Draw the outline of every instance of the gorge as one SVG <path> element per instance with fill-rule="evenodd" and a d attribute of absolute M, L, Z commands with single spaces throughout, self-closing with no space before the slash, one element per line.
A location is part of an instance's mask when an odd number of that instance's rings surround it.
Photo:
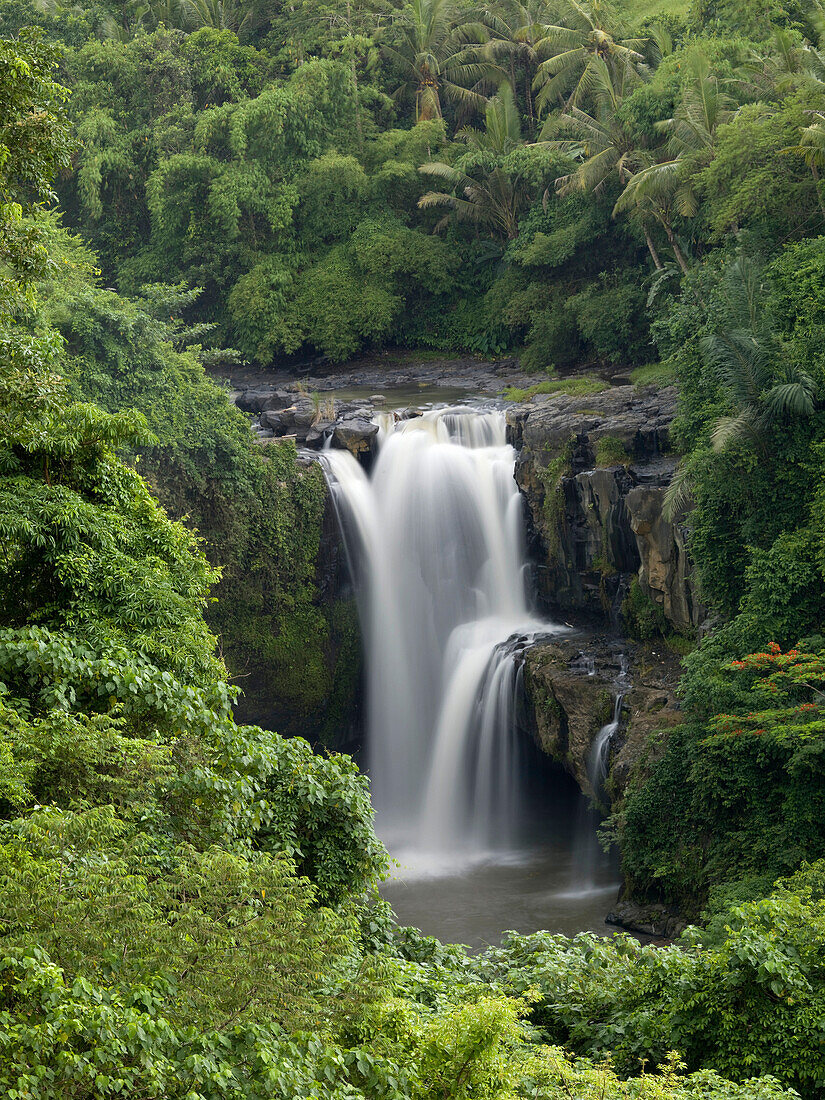
<path fill-rule="evenodd" d="M 333 599 L 354 585 L 364 651 L 361 759 L 370 776 L 379 832 L 401 865 L 387 893 L 402 915 L 442 935 L 493 940 L 508 917 L 497 912 L 486 922 L 472 915 L 492 908 L 504 881 L 525 902 L 524 931 L 539 921 L 549 927 L 602 929 L 619 883 L 612 858 L 601 853 L 595 835 L 599 817 L 585 805 L 594 798 L 604 813 L 618 796 L 651 728 L 675 721 L 673 657 L 662 644 L 661 661 L 626 635 L 621 604 L 638 584 L 672 629 L 694 626 L 673 618 L 691 604 L 690 573 L 678 555 L 678 529 L 661 518 L 661 499 L 673 466 L 667 454 L 667 428 L 673 413 L 672 393 L 617 384 L 586 395 L 536 395 L 520 405 L 501 401 L 501 380 L 479 397 L 462 388 L 461 366 L 455 366 L 453 389 L 418 391 L 391 385 L 393 374 L 310 378 L 307 383 L 236 390 L 236 401 L 259 418 L 262 447 L 292 437 L 325 471 L 336 524 L 325 523 L 320 557 L 337 562 Z M 438 894 L 468 889 L 464 935 L 450 923 L 429 925 Z M 537 877 L 542 882 L 542 915 L 530 907 Z M 602 770 L 595 784 L 592 755 L 599 750 Z M 606 466 L 600 440 L 614 444 Z M 345 548 L 329 549 L 340 536 Z"/>
<path fill-rule="evenodd" d="M 822 0 L 604 0 L 439 0 L 271 5 L 260 0 L 5 0 L 0 6 L 0 1096 L 36 1100 L 821 1100 L 825 1083 L 825 12 Z"/>

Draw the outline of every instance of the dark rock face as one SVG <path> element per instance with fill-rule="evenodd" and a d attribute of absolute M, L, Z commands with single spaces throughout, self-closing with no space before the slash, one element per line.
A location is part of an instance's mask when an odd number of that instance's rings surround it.
<path fill-rule="evenodd" d="M 302 736 L 314 743 L 334 750 L 353 751 L 360 745 L 362 733 L 362 651 L 357 609 L 348 561 L 331 495 L 326 487 L 323 508 L 318 517 L 318 549 L 308 562 L 312 571 L 312 604 L 321 613 L 314 635 L 306 639 L 301 657 L 313 668 L 287 695 L 268 665 L 252 662 L 241 664 L 243 693 L 234 709 L 236 720 L 244 724 L 260 725 L 286 736 Z M 274 630 L 264 601 L 254 622 L 256 630 Z M 317 458 L 308 458 L 305 453 L 297 456 L 297 463 L 306 470 L 317 464 Z M 319 695 L 313 690 L 318 682 L 323 683 L 323 693 Z"/>
<path fill-rule="evenodd" d="M 679 723 L 681 716 L 675 694 L 679 673 L 678 660 L 663 646 L 655 650 L 625 640 L 572 631 L 569 635 L 533 645 L 525 655 L 523 674 L 526 718 L 524 724 L 542 750 L 562 764 L 588 796 L 594 797 L 586 764 L 596 733 L 612 719 L 616 694 L 624 695 L 619 727 L 611 743 L 609 759 L 610 791 L 612 800 L 621 796 L 635 764 L 649 748 L 650 735 Z"/>
<path fill-rule="evenodd" d="M 362 460 L 373 455 L 379 430 L 378 425 L 373 423 L 368 417 L 356 415 L 346 417 L 336 422 L 332 431 L 333 444 L 349 451 L 355 457 Z"/>
<path fill-rule="evenodd" d="M 665 489 L 658 486 L 639 485 L 630 490 L 626 497 L 626 504 L 641 561 L 640 583 L 647 595 L 662 608 L 667 619 L 679 630 L 686 632 L 699 627 L 704 617 L 704 609 L 697 598 L 686 543 L 686 532 L 683 527 L 665 520 L 662 513 Z"/>
<path fill-rule="evenodd" d="M 663 519 L 662 509 L 665 492 L 676 466 L 675 459 L 667 453 L 670 426 L 676 411 L 676 388 L 638 390 L 624 385 L 587 397 L 560 395 L 508 413 L 509 436 L 519 451 L 515 477 L 528 502 L 531 549 L 537 563 L 539 592 L 549 607 L 560 612 L 583 611 L 617 622 L 619 608 L 633 575 L 677 630 L 693 631 L 705 617 L 693 587 L 684 529 Z"/>
<path fill-rule="evenodd" d="M 688 922 L 678 914 L 671 911 L 661 904 L 636 903 L 628 899 L 620 899 L 606 918 L 606 922 L 627 930 L 656 940 L 671 941 L 680 936 L 688 926 Z"/>

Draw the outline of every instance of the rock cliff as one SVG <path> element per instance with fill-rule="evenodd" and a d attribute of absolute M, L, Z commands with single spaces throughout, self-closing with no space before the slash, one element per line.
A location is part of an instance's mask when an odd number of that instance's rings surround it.
<path fill-rule="evenodd" d="M 675 692 L 679 674 L 678 658 L 663 645 L 641 646 L 625 639 L 604 637 L 581 631 L 571 631 L 570 635 L 533 645 L 525 654 L 523 676 L 526 704 L 526 730 L 546 753 L 562 764 L 588 796 L 605 801 L 605 792 L 594 791 L 587 763 L 596 734 L 613 718 L 615 697 L 620 693 L 624 696 L 618 726 L 609 744 L 607 796 L 611 802 L 622 794 L 633 768 L 651 747 L 651 736 L 676 724 L 681 718 Z"/>
<path fill-rule="evenodd" d="M 683 528 L 662 516 L 664 496 L 677 462 L 669 453 L 669 429 L 676 410 L 676 388 L 616 386 L 595 395 L 581 396 L 558 394 L 508 412 L 509 434 L 519 453 L 515 477 L 529 505 L 530 539 L 541 597 L 555 613 L 585 612 L 617 623 L 620 605 L 635 575 L 644 594 L 660 608 L 674 631 L 692 634 L 705 616 L 694 589 Z"/>

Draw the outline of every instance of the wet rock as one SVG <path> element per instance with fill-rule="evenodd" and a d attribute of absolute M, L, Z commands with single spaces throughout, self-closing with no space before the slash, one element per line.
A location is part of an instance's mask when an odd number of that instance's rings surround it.
<path fill-rule="evenodd" d="M 247 413 L 260 413 L 263 409 L 265 404 L 272 395 L 272 388 L 249 388 L 239 393 L 236 399 L 236 404 L 238 408 Z"/>
<path fill-rule="evenodd" d="M 305 444 L 310 447 L 321 447 L 334 428 L 335 421 L 326 419 L 322 419 L 315 422 L 306 433 Z"/>
<path fill-rule="evenodd" d="M 706 611 L 697 598 L 685 540 L 685 530 L 677 524 L 667 521 L 662 514 L 666 489 L 652 486 L 636 486 L 627 493 L 626 502 L 641 561 L 639 581 L 645 594 L 662 608 L 666 617 L 679 631 L 688 632 L 697 629 L 705 617 Z"/>
<path fill-rule="evenodd" d="M 679 660 L 662 646 L 662 652 L 630 642 L 579 632 L 564 637 L 536 643 L 525 653 L 523 680 L 526 710 L 524 725 L 542 750 L 561 763 L 588 797 L 594 797 L 587 771 L 588 758 L 597 732 L 612 719 L 614 702 L 619 692 L 624 696 L 619 726 L 611 746 L 608 793 L 612 800 L 621 797 L 634 768 L 651 748 L 651 738 L 656 733 L 664 745 L 667 730 L 682 719 L 674 691 L 679 677 Z"/>
<path fill-rule="evenodd" d="M 671 940 L 678 938 L 688 926 L 688 922 L 677 913 L 660 904 L 652 904 L 636 903 L 630 900 L 619 900 L 606 918 L 606 922 L 632 932 L 656 939 Z"/>
<path fill-rule="evenodd" d="M 548 397 L 529 408 L 522 427 L 523 445 L 536 452 L 544 451 L 548 459 L 570 447 L 578 451 L 578 460 L 574 465 L 574 472 L 595 465 L 595 450 L 599 440 L 606 436 L 620 440 L 635 461 L 667 450 L 669 439 L 669 428 L 676 411 L 676 387 L 637 390 L 626 387 L 615 387 L 600 393 L 584 396 L 560 394 Z M 524 409 L 510 413 L 507 418 L 514 422 Z"/>
<path fill-rule="evenodd" d="M 277 435 L 285 435 L 294 425 L 294 409 L 276 411 L 270 410 L 262 412 L 260 418 L 260 422 L 262 426 L 269 429 Z"/>
<path fill-rule="evenodd" d="M 332 435 L 333 445 L 348 450 L 355 458 L 363 459 L 371 456 L 374 450 L 379 429 L 377 425 L 365 417 L 355 415 L 336 422 Z"/>
<path fill-rule="evenodd" d="M 286 408 L 293 404 L 295 394 L 282 387 L 269 394 L 263 402 L 261 406 L 261 411 L 274 410 L 278 410 Z"/>
<path fill-rule="evenodd" d="M 599 614 L 619 626 L 620 607 L 634 574 L 677 630 L 690 631 L 699 626 L 705 612 L 696 602 L 684 529 L 665 520 L 662 511 L 665 490 L 672 477 L 677 461 L 667 453 L 670 424 L 676 412 L 675 387 L 637 389 L 624 385 L 587 397 L 560 395 L 508 412 L 508 438 L 519 450 L 515 477 L 529 504 L 531 548 L 538 565 L 537 577 L 541 594 L 551 609 Z"/>
<path fill-rule="evenodd" d="M 309 431 L 319 418 L 317 407 L 309 397 L 299 397 L 291 408 L 294 409 L 294 430 L 299 441 L 304 442 Z"/>
<path fill-rule="evenodd" d="M 533 713 L 535 739 L 542 750 L 562 764 L 573 776 L 586 794 L 593 795 L 587 773 L 587 760 L 591 744 L 597 732 L 611 717 L 613 706 L 613 686 L 615 677 L 602 667 L 590 674 L 581 662 L 575 663 L 580 652 L 575 644 L 572 652 L 569 643 L 550 642 L 533 646 L 526 654 L 524 666 L 524 689 Z"/>

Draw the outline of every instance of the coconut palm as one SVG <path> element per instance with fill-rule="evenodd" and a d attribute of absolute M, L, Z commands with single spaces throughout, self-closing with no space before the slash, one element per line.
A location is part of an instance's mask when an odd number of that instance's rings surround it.
<path fill-rule="evenodd" d="M 697 198 L 689 182 L 690 170 L 712 153 L 718 127 L 734 118 L 736 104 L 721 88 L 706 56 L 697 50 L 689 60 L 693 78 L 685 87 L 678 107 L 673 117 L 658 124 L 657 131 L 668 136 L 666 149 L 659 153 L 645 153 L 639 159 L 639 168 L 628 181 L 614 208 L 614 216 L 620 213 L 631 213 L 642 218 L 653 218 L 663 227 L 678 264 L 684 273 L 689 268 L 674 229 L 675 216 L 693 217 L 697 209 Z"/>
<path fill-rule="evenodd" d="M 513 177 L 500 167 L 494 168 L 480 181 L 444 163 L 434 162 L 420 166 L 420 172 L 442 178 L 451 188 L 452 192 L 428 192 L 417 202 L 421 209 L 437 206 L 448 206 L 448 212 L 435 226 L 436 233 L 445 229 L 452 219 L 473 224 L 479 229 L 487 230 L 490 236 L 513 240 L 518 235 L 518 221 L 521 214 L 529 207 L 531 199 L 526 184 L 519 176 Z"/>
<path fill-rule="evenodd" d="M 490 236 L 513 240 L 517 236 L 519 216 L 529 207 L 532 197 L 527 181 L 519 174 L 513 174 L 500 165 L 480 170 L 484 175 L 479 179 L 443 162 L 431 162 L 421 166 L 420 173 L 444 180 L 450 186 L 450 191 L 428 192 L 419 201 L 418 206 L 423 209 L 442 206 L 449 210 L 435 226 L 436 233 L 445 228 L 452 219 L 473 223 L 477 229 L 486 230 Z M 487 154 L 482 160 L 488 164 L 521 145 L 520 123 L 512 89 L 505 83 L 487 105 L 484 132 L 465 128 L 456 135 L 474 150 Z"/>
<path fill-rule="evenodd" d="M 442 96 L 468 107 L 481 109 L 486 101 L 479 86 L 489 74 L 489 66 L 479 55 L 478 48 L 489 36 L 482 23 L 463 22 L 455 0 L 411 0 L 380 33 L 382 52 L 397 66 L 402 80 L 396 91 L 396 97 L 410 92 L 415 98 L 416 121 L 442 117 Z"/>
<path fill-rule="evenodd" d="M 487 102 L 483 130 L 465 127 L 456 132 L 455 139 L 464 142 L 471 148 L 488 152 L 497 155 L 505 155 L 522 144 L 521 122 L 513 91 L 509 84 L 505 82 L 500 87 L 498 93 Z"/>
<path fill-rule="evenodd" d="M 543 109 L 558 102 L 568 108 L 582 104 L 601 81 L 601 65 L 607 65 L 612 83 L 623 95 L 643 80 L 647 72 L 644 51 L 648 41 L 642 38 L 625 37 L 623 28 L 612 16 L 599 0 L 558 0 L 557 7 L 561 14 L 556 23 L 545 27 L 545 34 L 537 46 L 538 53 L 544 58 L 537 67 L 534 87 L 539 89 L 535 104 Z"/>
<path fill-rule="evenodd" d="M 484 21 L 492 36 L 484 49 L 484 54 L 496 66 L 502 65 L 506 67 L 511 87 L 515 90 L 520 76 L 516 73 L 519 66 L 523 71 L 523 87 L 530 138 L 535 134 L 535 113 L 533 101 L 532 86 L 541 57 L 540 48 L 545 39 L 547 25 L 552 23 L 554 16 L 549 0 L 504 0 L 501 4 L 485 10 Z"/>
<path fill-rule="evenodd" d="M 741 68 L 749 98 L 760 100 L 791 92 L 794 87 L 812 83 L 817 86 L 825 84 L 825 56 L 820 49 L 808 42 L 801 42 L 787 30 L 778 27 L 773 29 L 772 48 L 768 53 L 753 52 Z"/>
<path fill-rule="evenodd" d="M 186 23 L 193 28 L 207 27 L 230 30 L 237 34 L 243 40 L 269 20 L 272 6 L 270 0 L 180 0 L 180 6 Z M 160 0 L 161 3 L 170 3 L 174 0 Z"/>
<path fill-rule="evenodd" d="M 621 97 L 613 82 L 611 73 L 606 63 L 600 59 L 594 65 L 594 89 L 596 106 L 592 114 L 574 106 L 560 116 L 549 119 L 542 131 L 543 142 L 568 155 L 580 158 L 575 170 L 557 180 L 556 191 L 562 196 L 581 191 L 598 194 L 614 179 L 623 189 L 650 160 L 643 139 L 620 114 Z M 649 216 L 642 212 L 638 218 L 654 265 L 659 270 L 664 268 L 652 238 Z"/>

